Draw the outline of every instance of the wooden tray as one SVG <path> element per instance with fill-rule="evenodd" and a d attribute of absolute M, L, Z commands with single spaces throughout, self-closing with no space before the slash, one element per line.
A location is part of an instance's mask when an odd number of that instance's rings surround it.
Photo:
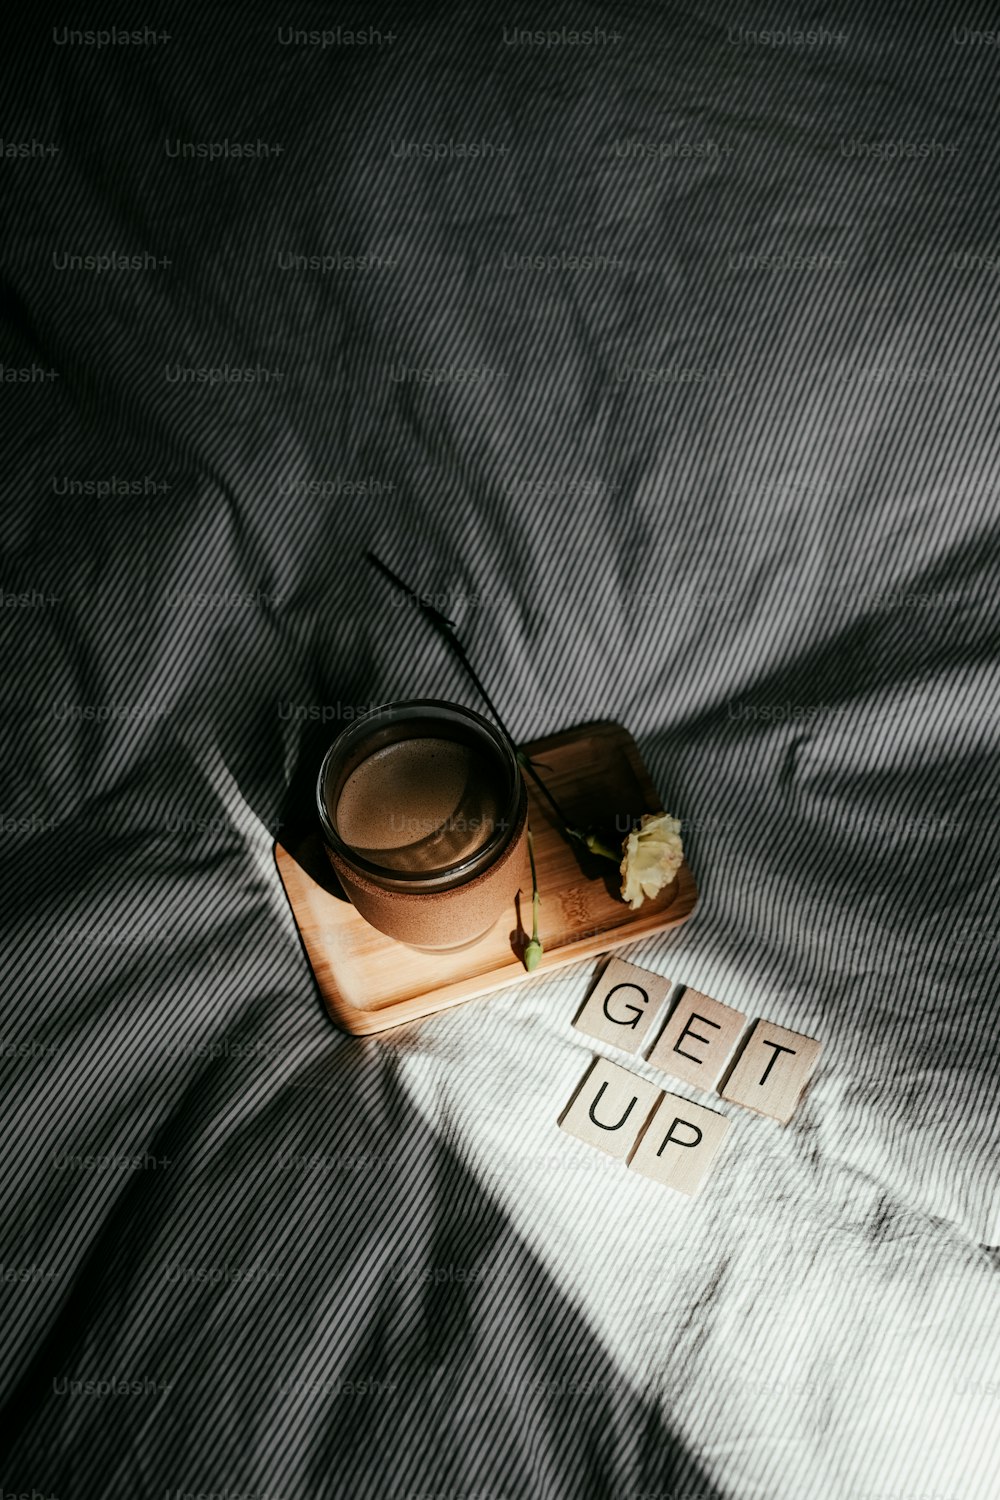
<path fill-rule="evenodd" d="M 619 871 L 608 861 L 575 850 L 559 831 L 549 807 L 528 778 L 529 808 L 541 898 L 540 933 L 545 949 L 541 965 L 529 976 L 520 959 L 531 929 L 531 880 L 526 860 L 521 892 L 509 922 L 500 921 L 488 935 L 462 950 L 432 954 L 403 945 L 372 928 L 341 894 L 317 831 L 291 849 L 275 843 L 277 867 L 327 1010 L 337 1024 L 354 1035 L 372 1034 L 594 956 L 658 930 L 679 926 L 692 914 L 698 896 L 694 879 L 685 863 L 670 886 L 634 913 L 621 899 Z M 597 722 L 548 737 L 523 747 L 572 822 L 601 830 L 613 848 L 624 838 L 618 823 L 662 806 L 631 735 L 617 723 Z"/>

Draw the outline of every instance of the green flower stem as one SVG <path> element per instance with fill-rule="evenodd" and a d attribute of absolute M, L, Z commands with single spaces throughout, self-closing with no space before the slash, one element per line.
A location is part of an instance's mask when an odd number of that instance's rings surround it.
<path fill-rule="evenodd" d="M 532 832 L 529 825 L 527 832 L 527 839 L 532 882 L 532 914 L 533 918 L 532 937 L 525 949 L 523 959 L 525 967 L 529 972 L 534 970 L 540 962 L 544 951 L 539 935 L 539 922 L 540 896 L 538 888 Z"/>
<path fill-rule="evenodd" d="M 568 838 L 585 843 L 585 837 L 581 832 L 570 825 L 562 809 L 549 789 L 536 771 L 529 757 L 520 749 L 515 746 L 515 754 L 519 765 L 530 775 L 536 786 L 551 807 L 561 830 Z M 504 725 L 498 720 L 502 729 Z"/>
<path fill-rule="evenodd" d="M 620 865 L 622 858 L 622 853 L 620 849 L 616 852 L 612 850 L 593 833 L 586 835 L 584 841 L 587 848 L 594 854 L 612 861 L 615 865 Z"/>

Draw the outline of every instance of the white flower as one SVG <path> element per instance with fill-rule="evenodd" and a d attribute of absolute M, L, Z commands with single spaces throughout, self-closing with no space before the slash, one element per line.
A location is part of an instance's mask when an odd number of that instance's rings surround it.
<path fill-rule="evenodd" d="M 683 847 L 680 835 L 681 822 L 665 813 L 643 815 L 638 829 L 631 831 L 623 843 L 620 870 L 622 879 L 621 890 L 622 899 L 634 910 L 638 909 L 645 898 L 654 896 L 673 881 L 683 861 Z"/>

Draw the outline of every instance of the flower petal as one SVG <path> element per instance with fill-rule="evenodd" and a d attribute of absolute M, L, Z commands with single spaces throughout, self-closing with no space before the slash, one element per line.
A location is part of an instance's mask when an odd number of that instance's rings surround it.
<path fill-rule="evenodd" d="M 633 910 L 638 909 L 644 899 L 653 897 L 673 881 L 683 860 L 683 846 L 680 834 L 681 825 L 678 820 L 664 812 L 643 815 L 638 828 L 630 831 L 622 845 L 621 878 L 621 896 Z"/>

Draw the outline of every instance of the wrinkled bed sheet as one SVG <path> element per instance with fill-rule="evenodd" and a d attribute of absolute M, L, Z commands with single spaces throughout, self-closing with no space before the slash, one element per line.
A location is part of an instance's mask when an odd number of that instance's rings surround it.
<path fill-rule="evenodd" d="M 996 1494 L 998 1321 L 991 1247 L 997 1245 L 997 305 L 995 273 L 967 261 L 995 248 L 995 50 L 953 40 L 963 12 L 829 8 L 813 22 L 847 38 L 811 46 L 734 42 L 731 11 L 642 4 L 488 14 L 471 6 L 276 14 L 180 5 L 148 18 L 172 40 L 118 50 L 56 44 L 43 15 L 6 63 L 4 138 L 58 143 L 58 154 L 4 162 L 3 366 L 56 372 L 4 383 L 2 864 L 4 925 L 3 1488 L 71 1499 L 105 1495 L 802 1497 L 986 1500 Z M 624 950 L 631 960 L 824 1041 L 821 1070 L 787 1129 L 732 1108 L 731 1142 L 700 1199 L 659 1192 L 555 1128 L 592 1053 L 570 1024 L 594 973 L 589 963 L 370 1041 L 345 1037 L 325 1017 L 272 861 L 274 834 L 295 827 L 334 724 L 369 703 L 419 694 L 478 701 L 437 637 L 360 559 L 367 546 L 445 608 L 520 740 L 600 717 L 628 726 L 684 835 L 702 899 L 688 926 Z M 396 39 L 362 47 L 282 44 L 282 26 L 378 25 Z M 505 26 L 617 29 L 619 42 L 510 44 Z M 169 154 L 176 142 L 280 143 L 281 155 L 212 161 Z M 844 153 L 851 140 L 954 143 L 956 152 L 884 161 Z M 170 260 L 140 273 L 59 269 L 59 256 L 111 252 Z M 403 156 L 401 141 L 504 144 L 504 156 Z M 591 271 L 514 269 L 516 256 L 590 254 L 616 260 Z M 283 270 L 282 256 L 377 255 L 377 269 Z M 698 156 L 621 154 L 627 141 L 715 143 Z M 754 269 L 752 255 L 827 256 L 810 269 Z M 253 384 L 180 376 L 178 370 L 256 369 Z M 796 24 L 768 7 L 757 27 Z"/>

